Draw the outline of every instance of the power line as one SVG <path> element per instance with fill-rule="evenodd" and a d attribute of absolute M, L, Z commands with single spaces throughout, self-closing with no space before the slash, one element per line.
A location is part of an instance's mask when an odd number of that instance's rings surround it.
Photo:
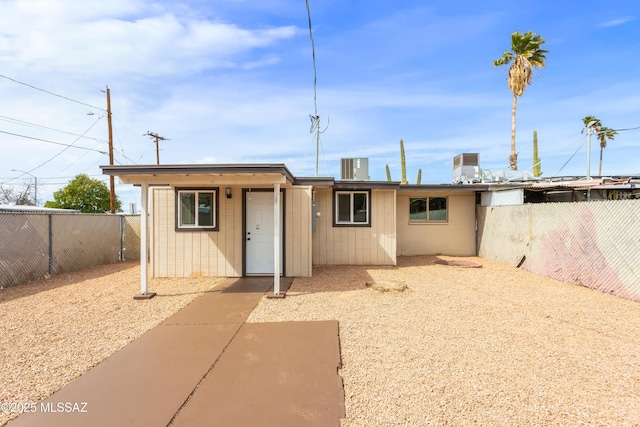
<path fill-rule="evenodd" d="M 633 127 L 632 128 L 628 128 L 614 129 L 611 130 L 615 131 L 624 131 L 635 130 L 640 129 L 640 127 Z"/>
<path fill-rule="evenodd" d="M 107 152 L 94 149 L 85 147 L 75 146 L 72 144 L 66 144 L 58 142 L 28 136 L 24 135 L 22 135 L 0 130 L 0 133 L 8 134 L 8 135 L 20 137 L 49 143 L 53 144 L 58 145 L 91 151 L 97 152 L 103 154 L 107 154 Z"/>
<path fill-rule="evenodd" d="M 313 67 L 314 77 L 313 81 L 314 103 L 314 115 L 309 115 L 311 121 L 310 134 L 315 132 L 316 148 L 315 171 L 315 176 L 318 177 L 318 166 L 319 152 L 321 148 L 320 134 L 326 131 L 326 127 L 323 131 L 320 131 L 320 116 L 318 115 L 317 100 L 317 72 L 315 50 L 315 45 L 312 28 L 309 0 L 306 0 L 306 8 L 308 16 L 308 23 L 312 52 Z"/>
<path fill-rule="evenodd" d="M 164 141 L 169 139 L 166 138 L 161 136 L 156 133 L 150 132 L 149 131 L 144 135 L 154 138 L 155 142 L 156 149 L 156 153 L 157 165 L 161 164 L 160 163 L 159 156 L 159 142 L 160 140 Z"/>
<path fill-rule="evenodd" d="M 98 107 L 61 95 L 55 93 L 35 86 L 27 83 L 22 82 L 7 76 L 0 74 L 0 78 L 1 77 L 14 82 L 45 93 L 67 100 L 75 103 L 93 108 L 102 111 L 106 110 L 104 108 Z"/>
<path fill-rule="evenodd" d="M 106 143 L 107 141 L 92 137 L 85 136 L 86 132 L 82 135 L 62 130 L 21 120 L 13 118 L 6 116 L 0 115 L 0 120 L 4 120 L 9 122 L 31 127 L 42 129 L 50 130 L 62 133 L 73 136 L 78 136 L 82 137 L 86 139 L 91 139 L 100 142 Z M 103 119 L 100 116 L 98 120 Z"/>

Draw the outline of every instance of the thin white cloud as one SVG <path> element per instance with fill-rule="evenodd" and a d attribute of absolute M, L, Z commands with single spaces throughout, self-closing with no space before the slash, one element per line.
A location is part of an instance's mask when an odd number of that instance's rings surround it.
<path fill-rule="evenodd" d="M 620 18 L 611 20 L 600 23 L 596 26 L 601 28 L 612 27 L 622 25 L 628 23 L 628 22 L 636 20 L 636 16 L 627 16 Z"/>
<path fill-rule="evenodd" d="M 130 5 L 119 1 L 109 13 L 101 8 L 74 8 L 66 1 L 48 1 L 44 2 L 8 2 L 0 4 L 0 57 L 18 66 L 31 68 L 36 64 L 44 63 L 53 68 L 68 73 L 97 76 L 130 74 L 148 76 L 170 75 L 187 72 L 198 72 L 218 68 L 233 68 L 267 66 L 278 62 L 273 54 L 265 60 L 257 61 L 253 58 L 245 61 L 244 56 L 253 50 L 267 47 L 298 34 L 299 30 L 293 25 L 252 29 L 228 23 L 193 17 L 178 10 L 158 10 L 153 4 L 139 1 Z M 92 12 L 80 13 L 84 9 Z"/>

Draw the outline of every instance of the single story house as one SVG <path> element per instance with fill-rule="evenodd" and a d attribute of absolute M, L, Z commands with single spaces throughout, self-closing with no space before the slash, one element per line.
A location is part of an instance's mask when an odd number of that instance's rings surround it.
<path fill-rule="evenodd" d="M 141 294 L 146 294 L 146 281 L 150 270 L 152 277 L 176 277 L 209 276 L 238 277 L 257 275 L 273 275 L 277 295 L 280 277 L 312 276 L 313 265 L 359 264 L 366 265 L 395 265 L 397 256 L 440 254 L 466 256 L 476 255 L 476 213 L 477 193 L 486 190 L 486 185 L 402 185 L 398 182 L 339 180 L 329 177 L 295 177 L 284 164 L 258 164 L 192 165 L 130 165 L 102 166 L 103 173 L 119 177 L 121 182 L 141 186 Z M 150 263 L 145 262 L 148 250 Z"/>

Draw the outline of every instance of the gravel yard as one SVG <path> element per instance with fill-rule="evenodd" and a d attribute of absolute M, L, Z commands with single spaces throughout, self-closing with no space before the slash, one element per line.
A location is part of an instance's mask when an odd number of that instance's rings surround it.
<path fill-rule="evenodd" d="M 132 261 L 106 265 L 0 290 L 0 403 L 35 403 L 51 394 L 180 309 L 207 290 L 221 282 L 218 278 L 150 279 L 149 290 L 158 293 L 154 299 L 134 302 L 133 297 L 139 290 L 139 264 Z M 17 415 L 0 411 L 0 426 Z"/>
<path fill-rule="evenodd" d="M 312 278 L 296 278 L 286 299 L 263 299 L 249 318 L 250 322 L 335 319 L 339 320 L 347 417 L 342 426 L 438 425 L 549 426 L 607 425 L 640 426 L 640 304 L 539 276 L 506 265 L 476 258 L 455 258 L 483 264 L 481 269 L 437 264 L 449 257 L 402 257 L 396 267 L 348 266 L 316 267 Z M 159 295 L 150 301 L 135 301 L 131 298 L 139 291 L 139 267 L 137 263 L 118 263 L 64 275 L 0 291 L 0 402 L 35 402 L 45 398 L 221 281 L 215 278 L 151 279 L 150 289 Z M 409 288 L 403 292 L 383 292 L 365 287 L 365 282 L 404 282 Z M 10 418 L 10 414 L 0 412 L 0 426 Z"/>
<path fill-rule="evenodd" d="M 448 257 L 400 257 L 396 267 L 340 266 L 314 268 L 314 278 L 296 278 L 285 300 L 263 299 L 247 321 L 252 322 L 335 319 L 339 320 L 347 417 L 342 426 L 391 426 L 395 425 L 440 426 L 489 425 L 494 426 L 580 426 L 585 425 L 640 426 L 640 304 L 581 287 L 563 283 L 505 265 L 477 258 L 462 259 L 483 264 L 483 268 L 465 268 L 435 263 Z M 365 282 L 404 282 L 409 288 L 403 292 L 382 292 L 365 287 Z"/>

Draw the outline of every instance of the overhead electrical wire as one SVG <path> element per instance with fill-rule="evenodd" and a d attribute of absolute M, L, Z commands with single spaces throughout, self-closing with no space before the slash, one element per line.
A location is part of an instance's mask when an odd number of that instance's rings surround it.
<path fill-rule="evenodd" d="M 0 130 L 0 133 L 8 134 L 9 135 L 28 139 L 35 140 L 62 146 L 71 147 L 79 149 L 83 149 L 85 150 L 98 152 L 102 154 L 107 154 L 107 152 L 90 148 L 78 146 L 75 146 L 71 144 L 67 144 L 49 140 L 18 134 Z"/>
<path fill-rule="evenodd" d="M 313 69 L 314 79 L 313 77 L 314 109 L 314 115 L 309 115 L 311 122 L 310 129 L 310 133 L 315 133 L 316 150 L 315 169 L 315 176 L 318 176 L 318 166 L 319 154 L 321 149 L 320 134 L 324 133 L 329 125 L 322 131 L 320 129 L 320 116 L 318 115 L 317 100 L 317 71 L 315 49 L 315 44 L 313 36 L 311 17 L 310 11 L 309 0 L 306 0 L 306 8 L 308 16 L 308 25 L 312 51 Z"/>
<path fill-rule="evenodd" d="M 1 77 L 27 87 L 61 98 L 75 103 L 93 108 L 102 111 L 107 112 L 104 108 L 99 107 L 80 101 L 61 95 L 55 93 L 35 86 L 24 82 L 19 81 L 10 77 L 0 74 L 0 78 Z"/>
<path fill-rule="evenodd" d="M 17 119 L 2 115 L 0 115 L 0 120 L 7 121 L 13 123 L 36 128 L 49 130 L 73 136 L 78 136 L 82 137 L 86 139 L 91 139 L 99 142 L 108 143 L 108 141 L 101 139 L 78 134 L 46 126 Z M 98 118 L 101 119 L 102 117 Z"/>
<path fill-rule="evenodd" d="M 314 74 L 313 82 L 314 104 L 314 119 L 319 120 L 317 108 L 317 70 L 316 66 L 315 45 L 313 36 L 311 19 L 310 12 L 309 2 L 310 1 L 306 0 L 306 7 L 308 15 L 308 24 L 311 44 L 312 50 L 313 70 Z M 313 123 L 314 121 L 312 117 L 312 127 L 310 133 L 314 131 Z"/>

